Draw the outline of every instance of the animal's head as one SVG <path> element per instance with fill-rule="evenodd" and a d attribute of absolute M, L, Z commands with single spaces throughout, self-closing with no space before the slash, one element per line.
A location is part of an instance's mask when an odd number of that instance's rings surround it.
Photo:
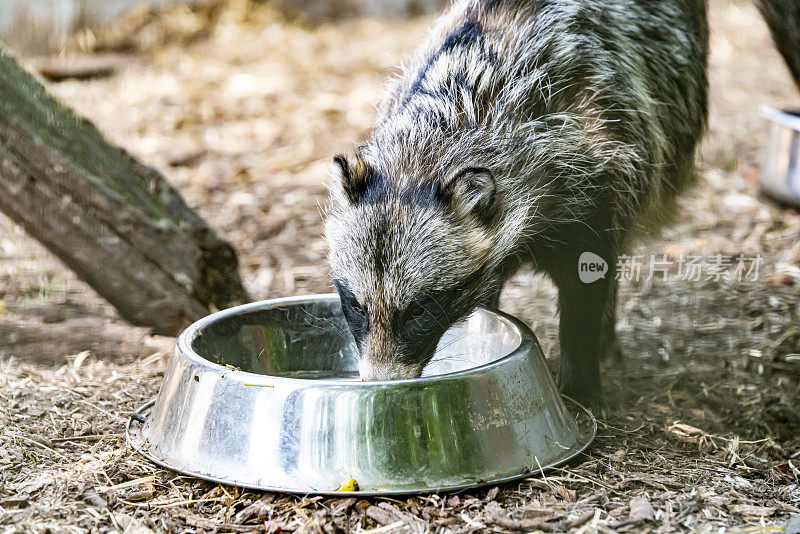
<path fill-rule="evenodd" d="M 362 379 L 390 379 L 418 377 L 432 356 L 438 341 L 446 329 L 469 314 L 498 285 L 487 265 L 493 246 L 491 227 L 497 212 L 497 193 L 495 180 L 488 169 L 478 166 L 462 166 L 441 177 L 390 177 L 358 157 L 349 159 L 337 155 L 332 166 L 332 207 L 325 224 L 332 278 L 340 297 L 343 311 L 360 353 L 359 369 Z"/>

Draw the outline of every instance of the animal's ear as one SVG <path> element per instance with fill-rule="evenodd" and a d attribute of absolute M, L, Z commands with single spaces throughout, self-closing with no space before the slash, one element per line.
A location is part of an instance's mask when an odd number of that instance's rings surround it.
<path fill-rule="evenodd" d="M 496 196 L 496 183 L 491 171 L 487 168 L 470 166 L 462 168 L 448 176 L 442 185 L 442 191 L 454 212 L 463 216 L 476 216 L 484 220 L 490 219 L 494 211 Z"/>
<path fill-rule="evenodd" d="M 367 189 L 368 182 L 369 168 L 362 158 L 356 157 L 354 162 L 342 155 L 336 155 L 333 160 L 330 173 L 332 182 L 332 193 L 339 201 L 343 200 L 352 204 L 357 203 L 363 196 Z"/>

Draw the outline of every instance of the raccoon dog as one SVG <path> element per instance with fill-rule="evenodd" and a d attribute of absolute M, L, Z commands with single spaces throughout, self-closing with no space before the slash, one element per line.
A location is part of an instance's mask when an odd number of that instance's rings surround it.
<path fill-rule="evenodd" d="M 363 379 L 393 379 L 419 376 L 444 331 L 479 305 L 495 306 L 504 281 L 526 263 L 551 276 L 559 291 L 561 361 L 560 386 L 565 393 L 597 409 L 603 405 L 599 365 L 601 355 L 620 356 L 615 333 L 615 264 L 635 235 L 669 220 L 677 195 L 695 180 L 695 149 L 705 127 L 707 112 L 707 25 L 705 0 L 458 0 L 440 20 L 400 76 L 390 82 L 377 121 L 368 140 L 349 157 L 337 156 L 332 166 L 331 203 L 325 226 L 332 277 L 360 355 L 359 371 Z M 579 275 L 579 257 L 589 251 L 607 262 L 610 272 L 606 276 L 585 284 Z"/>

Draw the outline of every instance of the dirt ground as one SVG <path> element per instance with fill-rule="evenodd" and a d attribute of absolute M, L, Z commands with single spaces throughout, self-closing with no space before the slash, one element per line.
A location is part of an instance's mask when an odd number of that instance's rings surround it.
<path fill-rule="evenodd" d="M 156 394 L 172 341 L 124 324 L 111 308 L 9 220 L 0 219 L 0 533 L 163 532 L 345 532 L 618 531 L 779 532 L 800 506 L 800 214 L 758 195 L 759 157 L 766 135 L 757 106 L 800 105 L 800 98 L 755 9 L 749 3 L 712 0 L 711 123 L 702 158 L 704 182 L 685 202 L 685 217 L 657 241 L 641 247 L 642 273 L 623 282 L 619 330 L 627 362 L 605 366 L 606 385 L 613 405 L 589 454 L 572 465 L 515 483 L 454 494 L 363 500 L 259 494 L 195 480 L 155 467 L 126 448 L 123 430 L 128 414 Z M 209 10 L 140 11 L 102 31 L 78 34 L 72 48 L 110 55 L 115 72 L 103 78 L 52 83 L 52 90 L 95 123 L 114 141 L 161 169 L 199 211 L 232 240 L 238 250 L 247 287 L 256 299 L 329 291 L 318 205 L 325 200 L 324 175 L 331 154 L 350 149 L 368 130 L 383 80 L 422 37 L 431 18 L 402 21 L 359 20 L 314 26 L 242 0 L 232 0 Z M 530 323 L 551 358 L 557 358 L 553 287 L 544 279 L 523 272 L 505 290 L 501 307 Z M 747 256 L 747 276 L 714 277 L 715 256 Z M 681 259 L 701 258 L 699 280 L 687 279 Z M 651 256 L 670 260 L 665 273 L 649 266 Z"/>

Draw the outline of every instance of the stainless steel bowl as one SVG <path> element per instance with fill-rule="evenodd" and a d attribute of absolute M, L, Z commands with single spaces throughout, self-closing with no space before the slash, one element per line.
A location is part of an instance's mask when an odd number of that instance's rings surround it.
<path fill-rule="evenodd" d="M 365 382 L 358 380 L 356 353 L 335 294 L 257 302 L 213 314 L 191 326 L 180 335 L 157 398 L 133 417 L 128 425 L 128 439 L 135 449 L 158 464 L 201 478 L 258 489 L 302 493 L 362 495 L 409 493 L 456 489 L 510 480 L 564 462 L 582 452 L 595 436 L 594 418 L 576 405 L 575 416 L 564 407 L 535 336 L 525 324 L 502 313 L 481 309 L 446 333 L 423 377 L 417 379 Z M 351 477 L 359 483 L 360 491 L 340 491 L 340 484 Z"/>
<path fill-rule="evenodd" d="M 768 141 L 765 149 L 761 177 L 761 186 L 766 193 L 783 201 L 800 205 L 800 110 L 779 110 L 767 107 L 761 107 L 761 115 L 768 120 Z"/>

